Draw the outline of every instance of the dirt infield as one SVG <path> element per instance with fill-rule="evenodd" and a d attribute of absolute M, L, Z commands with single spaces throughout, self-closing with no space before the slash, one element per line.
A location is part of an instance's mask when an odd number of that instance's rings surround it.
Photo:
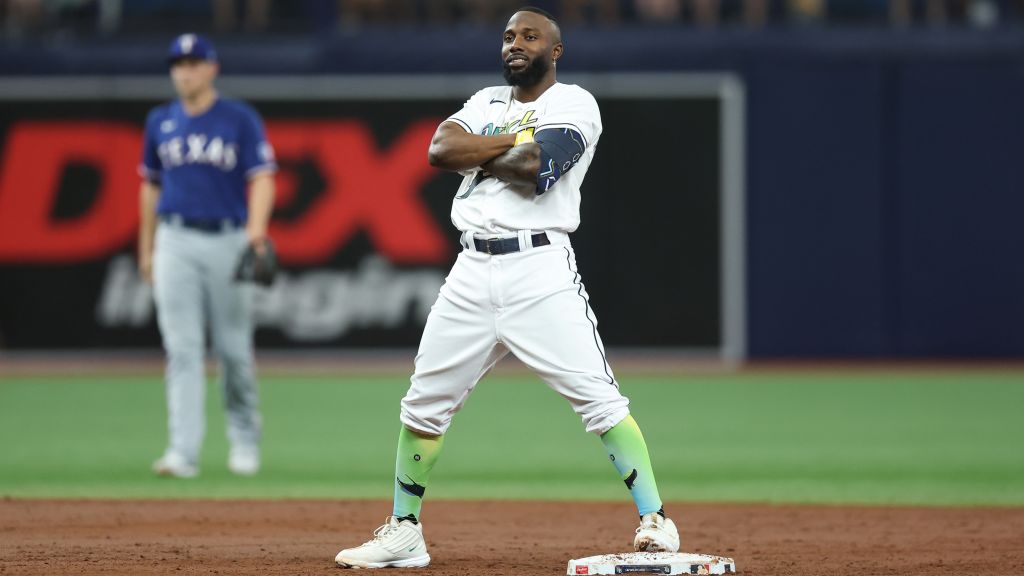
<path fill-rule="evenodd" d="M 363 542 L 391 509 L 387 502 L 251 501 L 54 501 L 0 500 L 0 574 L 344 574 L 332 564 L 339 548 Z M 740 575 L 873 575 L 1024 574 L 1024 508 L 912 508 L 680 504 L 667 507 L 681 526 L 683 551 L 734 556 Z M 434 502 L 425 507 L 425 531 L 433 562 L 429 568 L 400 570 L 401 575 L 564 575 L 567 559 L 628 549 L 635 524 L 634 512 L 630 504 L 507 502 Z"/>

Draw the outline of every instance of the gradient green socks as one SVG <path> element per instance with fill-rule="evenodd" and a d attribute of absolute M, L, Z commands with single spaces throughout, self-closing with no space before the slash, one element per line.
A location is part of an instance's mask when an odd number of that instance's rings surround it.
<path fill-rule="evenodd" d="M 639 427 L 632 416 L 628 415 L 625 419 L 601 436 L 609 456 L 628 488 L 641 516 L 649 513 L 662 511 L 662 503 L 657 487 L 646 443 Z"/>
<path fill-rule="evenodd" d="M 393 515 L 400 519 L 409 519 L 417 523 L 421 510 L 423 497 L 429 478 L 430 473 L 442 449 L 444 436 L 430 437 L 422 436 L 402 426 L 399 438 L 396 465 L 396 482 L 395 486 Z"/>
<path fill-rule="evenodd" d="M 635 420 L 630 415 L 603 435 L 601 437 L 609 456 L 628 488 L 641 516 L 662 510 L 662 505 L 645 440 Z M 443 447 L 444 436 L 430 437 L 420 435 L 403 426 L 400 431 L 396 464 L 396 478 L 393 514 L 396 518 L 418 521 L 421 511 L 423 498 L 430 475 Z"/>

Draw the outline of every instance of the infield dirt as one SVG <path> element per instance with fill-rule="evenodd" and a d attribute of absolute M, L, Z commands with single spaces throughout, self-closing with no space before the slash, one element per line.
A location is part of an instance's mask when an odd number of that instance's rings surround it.
<path fill-rule="evenodd" d="M 0 501 L 0 575 L 41 574 L 353 574 L 334 567 L 333 558 L 338 550 L 365 542 L 390 511 L 390 503 L 378 501 L 67 501 L 7 499 Z M 701 504 L 673 504 L 666 509 L 681 527 L 682 550 L 735 557 L 740 575 L 873 575 L 1024 574 L 1024 508 L 940 508 Z M 387 574 L 447 576 L 463 575 L 561 575 L 570 558 L 628 550 L 637 521 L 631 503 L 478 502 L 435 501 L 424 504 L 424 528 L 433 563 L 426 569 L 387 570 Z"/>

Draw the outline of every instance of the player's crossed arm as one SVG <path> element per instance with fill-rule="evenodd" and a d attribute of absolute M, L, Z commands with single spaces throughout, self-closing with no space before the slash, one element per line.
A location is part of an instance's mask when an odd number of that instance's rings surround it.
<path fill-rule="evenodd" d="M 511 184 L 526 187 L 531 187 L 535 184 L 538 171 L 541 165 L 541 147 L 532 139 L 532 130 L 518 133 L 515 145 L 507 151 L 483 164 L 481 168 L 500 179 Z M 530 136 L 524 138 L 524 134 Z"/>
<path fill-rule="evenodd" d="M 478 167 L 506 152 L 515 145 L 515 134 L 507 134 L 488 136 L 478 135 L 468 132 L 461 126 L 451 121 L 441 123 L 434 135 L 428 150 L 428 161 L 431 166 L 450 171 L 461 171 Z"/>
<path fill-rule="evenodd" d="M 567 172 L 579 161 L 585 151 L 584 140 L 578 132 L 568 128 L 553 128 L 538 131 L 528 138 L 522 138 L 523 132 L 519 132 L 520 138 L 518 144 L 504 153 L 482 165 L 483 169 L 507 182 L 522 186 L 528 186 L 538 195 L 544 194 Z"/>
<path fill-rule="evenodd" d="M 428 160 L 432 166 L 446 170 L 459 171 L 480 167 L 488 174 L 515 185 L 532 187 L 538 195 L 547 191 L 567 172 L 577 163 L 585 151 L 584 139 L 577 131 L 567 128 L 552 128 L 539 131 L 531 138 L 520 137 L 517 144 L 516 134 L 490 135 L 486 136 L 469 133 L 461 126 L 453 122 L 443 122 L 434 134 L 428 152 Z"/>

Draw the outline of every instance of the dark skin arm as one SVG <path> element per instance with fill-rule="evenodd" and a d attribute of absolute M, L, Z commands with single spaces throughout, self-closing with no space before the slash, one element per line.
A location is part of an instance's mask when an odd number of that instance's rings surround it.
<path fill-rule="evenodd" d="M 506 134 L 485 136 L 468 133 L 460 126 L 452 122 L 444 122 L 439 126 L 432 139 L 428 152 L 428 161 L 434 167 L 451 171 L 458 171 L 479 167 L 504 181 L 518 185 L 535 185 L 540 162 L 540 147 L 535 143 L 527 143 L 514 146 L 515 134 Z"/>
<path fill-rule="evenodd" d="M 460 126 L 452 122 L 443 122 L 435 132 L 428 150 L 428 161 L 431 166 L 450 171 L 459 171 L 478 167 L 504 153 L 514 146 L 515 134 L 486 136 L 468 133 Z"/>
<path fill-rule="evenodd" d="M 540 146 L 533 141 L 515 146 L 504 153 L 480 165 L 483 169 L 504 181 L 516 185 L 536 187 L 537 183 L 537 176 L 540 164 Z"/>

